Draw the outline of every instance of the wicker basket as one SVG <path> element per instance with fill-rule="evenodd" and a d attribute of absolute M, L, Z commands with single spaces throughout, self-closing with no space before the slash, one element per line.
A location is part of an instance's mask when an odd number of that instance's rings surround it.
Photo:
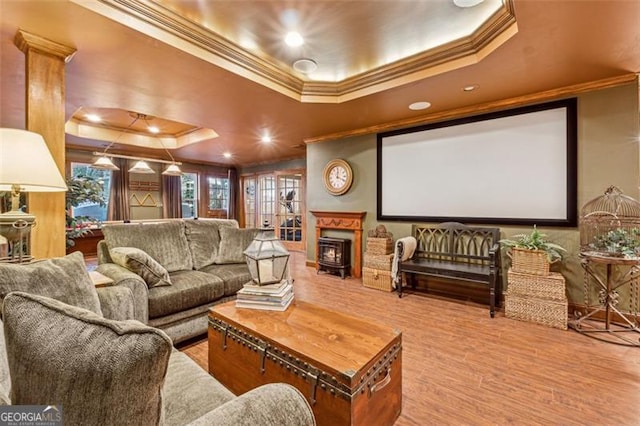
<path fill-rule="evenodd" d="M 393 252 L 393 238 L 389 238 L 367 237 L 366 251 L 368 254 L 381 255 L 385 255 Z"/>
<path fill-rule="evenodd" d="M 557 300 L 544 299 L 508 293 L 505 293 L 505 316 L 508 318 L 535 323 L 565 330 L 567 329 L 567 316 L 568 304 L 566 299 L 561 301 Z"/>
<path fill-rule="evenodd" d="M 511 269 L 515 272 L 545 276 L 549 274 L 549 270 L 550 264 L 548 260 L 547 255 L 543 250 L 531 250 L 512 247 L 510 253 L 507 253 L 511 259 Z"/>
<path fill-rule="evenodd" d="M 364 262 L 363 266 L 368 268 L 389 271 L 391 270 L 393 258 L 393 254 L 386 254 L 380 255 L 374 254 L 370 254 L 367 252 L 364 256 Z"/>
<path fill-rule="evenodd" d="M 546 276 L 528 274 L 516 272 L 511 269 L 508 272 L 508 286 L 507 291 L 513 295 L 517 295 L 562 301 L 566 299 L 565 284 L 565 279 L 560 273 L 551 272 Z"/>
<path fill-rule="evenodd" d="M 363 284 L 365 287 L 391 292 L 393 289 L 391 276 L 391 272 L 386 270 L 381 270 L 365 267 L 363 267 Z"/>

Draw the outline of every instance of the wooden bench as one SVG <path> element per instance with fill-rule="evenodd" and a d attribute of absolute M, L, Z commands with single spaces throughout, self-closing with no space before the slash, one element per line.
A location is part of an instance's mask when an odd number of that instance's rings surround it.
<path fill-rule="evenodd" d="M 479 227 L 472 227 L 454 222 L 447 222 L 434 226 L 412 225 L 412 235 L 417 241 L 416 249 L 412 257 L 404 261 L 400 261 L 405 248 L 401 240 L 397 242 L 399 254 L 397 262 L 398 274 L 395 282 L 399 297 L 402 297 L 402 274 L 404 273 L 409 284 L 415 289 L 418 275 L 451 279 L 455 281 L 486 284 L 489 290 L 490 317 L 494 317 L 496 305 L 500 303 L 501 292 L 500 271 L 500 261 L 499 228 Z"/>

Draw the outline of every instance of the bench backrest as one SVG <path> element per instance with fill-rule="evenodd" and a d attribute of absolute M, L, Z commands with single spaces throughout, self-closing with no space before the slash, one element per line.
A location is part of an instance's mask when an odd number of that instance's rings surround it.
<path fill-rule="evenodd" d="M 499 228 L 481 227 L 472 227 L 456 222 L 448 222 L 433 226 L 412 225 L 412 235 L 417 239 L 417 247 L 413 257 L 456 262 L 488 265 L 499 261 L 499 256 L 495 255 L 499 248 Z"/>

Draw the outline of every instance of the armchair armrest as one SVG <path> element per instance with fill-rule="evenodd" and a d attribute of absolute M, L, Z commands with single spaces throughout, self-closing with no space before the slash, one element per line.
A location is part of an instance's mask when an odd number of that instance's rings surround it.
<path fill-rule="evenodd" d="M 100 287 L 96 289 L 100 302 L 101 308 L 104 318 L 118 321 L 135 319 L 134 309 L 135 305 L 132 290 L 125 286 L 112 286 L 110 287 Z"/>
<path fill-rule="evenodd" d="M 315 425 L 315 420 L 311 409 L 306 400 L 299 391 L 290 385 L 278 383 L 265 385 L 252 390 L 224 404 L 200 417 L 189 425 L 194 426 L 246 426 L 265 425 L 296 426 Z"/>
<path fill-rule="evenodd" d="M 146 324 L 148 323 L 148 288 L 144 280 L 139 276 L 123 267 L 114 263 L 99 264 L 96 270 L 114 281 L 113 285 L 108 287 L 126 287 L 130 289 L 133 297 L 133 303 L 134 319 Z"/>

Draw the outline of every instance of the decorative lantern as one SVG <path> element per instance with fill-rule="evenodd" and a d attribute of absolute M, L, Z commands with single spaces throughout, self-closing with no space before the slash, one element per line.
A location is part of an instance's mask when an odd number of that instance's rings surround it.
<path fill-rule="evenodd" d="M 289 252 L 276 237 L 273 230 L 262 230 L 251 243 L 244 253 L 252 279 L 252 284 L 260 286 L 279 283 L 289 278 L 288 264 L 289 256 Z"/>

